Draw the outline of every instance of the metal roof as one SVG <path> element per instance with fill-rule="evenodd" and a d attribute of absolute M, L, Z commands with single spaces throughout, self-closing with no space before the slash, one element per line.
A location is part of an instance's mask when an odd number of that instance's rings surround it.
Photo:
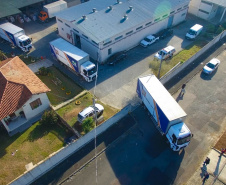
<path fill-rule="evenodd" d="M 16 26 L 13 24 L 7 22 L 7 23 L 0 24 L 0 28 L 1 28 L 10 33 L 13 34 L 23 31 L 23 29 L 17 26 Z"/>
<path fill-rule="evenodd" d="M 225 7 L 226 7 L 226 1 L 224 0 L 206 0 L 204 1 L 208 2 L 219 5 Z"/>
<path fill-rule="evenodd" d="M 59 18 L 64 19 L 71 22 L 76 25 L 76 27 L 93 40 L 98 43 L 117 35 L 123 32 L 129 31 L 136 26 L 140 25 L 146 22 L 157 18 L 169 13 L 177 8 L 179 8 L 186 3 L 189 4 L 189 0 L 161 0 L 120 0 L 121 2 L 117 4 L 116 0 L 93 0 L 67 9 L 55 15 Z M 82 19 L 82 15 L 86 15 L 86 19 Z M 96 12 L 92 12 L 93 8 L 96 8 Z M 128 15 L 126 19 L 124 19 L 124 15 Z M 110 6 L 113 8 L 111 9 L 107 8 Z M 132 10 L 129 8 L 132 7 Z"/>
<path fill-rule="evenodd" d="M 42 0 L 0 0 L 0 18 L 5 17 L 11 15 L 18 14 L 16 13 L 20 13 L 22 12 L 18 9 L 32 4 L 33 4 L 44 1 Z"/>

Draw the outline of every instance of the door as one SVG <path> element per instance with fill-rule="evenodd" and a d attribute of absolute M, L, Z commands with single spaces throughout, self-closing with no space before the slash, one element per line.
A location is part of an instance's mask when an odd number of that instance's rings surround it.
<path fill-rule="evenodd" d="M 173 19 L 174 19 L 174 15 L 170 16 L 168 20 L 168 24 L 167 28 L 168 28 L 172 27 Z"/>
<path fill-rule="evenodd" d="M 72 41 L 75 46 L 81 49 L 81 45 L 80 36 L 78 35 L 74 32 L 72 32 L 73 36 L 73 40 Z"/>

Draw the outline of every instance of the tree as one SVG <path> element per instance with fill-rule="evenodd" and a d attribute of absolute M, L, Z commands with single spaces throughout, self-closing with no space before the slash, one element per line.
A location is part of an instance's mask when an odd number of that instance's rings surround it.
<path fill-rule="evenodd" d="M 94 121 L 92 117 L 89 117 L 85 119 L 82 124 L 82 128 L 85 133 L 87 133 L 92 130 L 95 126 L 95 125 Z"/>
<path fill-rule="evenodd" d="M 58 122 L 58 118 L 56 112 L 53 110 L 49 110 L 51 111 L 45 111 L 43 115 L 41 120 L 39 121 L 41 125 L 42 124 L 47 124 L 45 125 L 52 124 L 56 124 Z"/>
<path fill-rule="evenodd" d="M 43 76 L 45 76 L 49 73 L 49 69 L 45 67 L 41 67 L 40 69 L 39 67 L 39 74 Z"/>

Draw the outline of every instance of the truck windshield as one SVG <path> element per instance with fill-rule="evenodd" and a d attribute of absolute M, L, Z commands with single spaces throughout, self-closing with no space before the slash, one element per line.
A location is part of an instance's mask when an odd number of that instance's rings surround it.
<path fill-rule="evenodd" d="M 28 39 L 24 41 L 22 41 L 24 47 L 25 46 L 26 46 L 30 44 L 32 42 L 30 41 L 32 40 Z"/>
<path fill-rule="evenodd" d="M 88 71 L 88 74 L 89 76 L 94 74 L 94 72 L 95 74 L 97 70 L 96 66 L 94 67 Z"/>
<path fill-rule="evenodd" d="M 196 32 L 195 31 L 190 29 L 188 33 L 191 35 L 195 35 Z"/>
<path fill-rule="evenodd" d="M 179 138 L 177 142 L 178 145 L 181 145 L 186 143 L 190 141 L 191 137 L 191 135 L 186 136 L 188 137 L 183 138 Z"/>

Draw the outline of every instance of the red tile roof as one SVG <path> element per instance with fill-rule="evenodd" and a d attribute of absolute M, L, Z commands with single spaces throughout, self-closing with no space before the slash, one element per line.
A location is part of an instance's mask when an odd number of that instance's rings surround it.
<path fill-rule="evenodd" d="M 7 116 L 11 114 L 23 106 L 29 99 L 32 95 L 37 94 L 48 92 L 51 91 L 24 63 L 19 57 L 13 57 L 15 58 L 5 60 L 1 62 L 0 63 L 0 120 Z"/>

